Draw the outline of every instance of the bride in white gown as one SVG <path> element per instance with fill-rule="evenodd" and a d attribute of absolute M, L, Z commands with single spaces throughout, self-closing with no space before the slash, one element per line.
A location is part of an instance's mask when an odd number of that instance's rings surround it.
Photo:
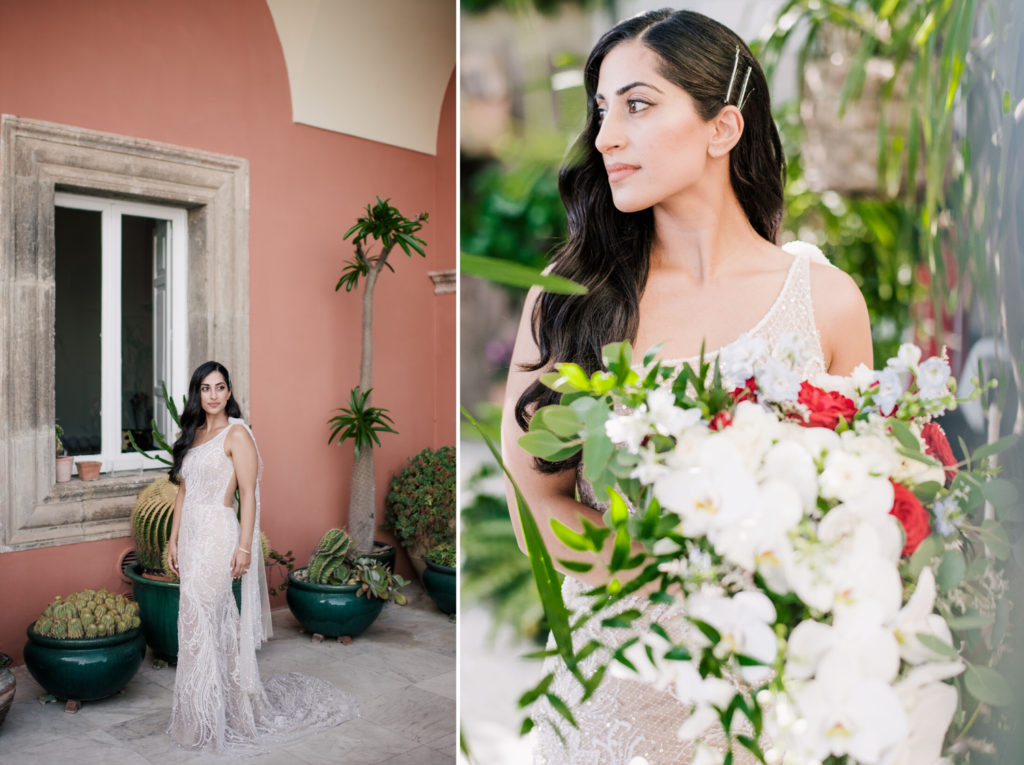
<path fill-rule="evenodd" d="M 289 744 L 360 715 L 354 699 L 324 680 L 295 673 L 276 675 L 261 683 L 255 652 L 272 634 L 266 579 L 259 538 L 259 481 L 263 469 L 252 433 L 241 418 L 239 407 L 233 398 L 227 369 L 215 362 L 206 362 L 196 370 L 190 383 L 186 408 L 181 415 L 181 435 L 174 444 L 171 480 L 179 485 L 169 542 L 169 563 L 181 579 L 178 628 L 179 648 L 171 718 L 167 730 L 175 748 L 229 757 L 249 757 Z M 242 605 L 240 614 L 232 592 L 232 578 L 242 576 Z M 232 500 L 237 486 L 241 504 L 241 525 L 236 516 Z"/>
<path fill-rule="evenodd" d="M 662 341 L 661 357 L 673 364 L 695 359 L 705 342 L 711 358 L 746 332 L 774 344 L 782 332 L 800 332 L 811 355 L 802 371 L 805 378 L 822 371 L 845 376 L 861 363 L 873 364 L 867 305 L 851 278 L 828 264 L 813 245 L 779 246 L 785 164 L 763 72 L 747 46 L 729 29 L 695 12 L 666 10 L 642 14 L 617 25 L 597 43 L 584 69 L 589 119 L 559 179 L 571 233 L 550 271 L 588 286 L 587 295 L 529 294 L 515 346 L 502 423 L 503 456 L 532 509 L 553 559 L 581 557 L 561 543 L 550 528 L 552 518 L 581 531 L 581 518 L 602 525 L 601 510 L 580 470 L 579 457 L 558 463 L 536 461 L 517 445 L 533 411 L 558 399 L 537 380 L 557 362 L 575 362 L 591 373 L 601 367 L 601 346 L 629 338 L 638 356 Z M 573 729 L 544 699 L 534 708 L 534 754 L 536 765 L 626 765 L 636 756 L 654 765 L 690 763 L 694 749 L 676 735 L 688 712 L 671 694 L 634 681 L 610 678 L 579 708 L 581 689 L 559 657 L 550 657 L 543 672 L 555 674 L 550 690 L 570 702 L 579 727 Z M 590 605 L 582 592 L 607 581 L 606 556 L 588 573 L 565 577 L 562 593 L 570 610 L 579 613 Z M 619 607 L 643 609 L 640 627 L 655 618 L 680 636 L 681 615 L 636 596 Z M 600 629 L 598 618 L 573 638 L 578 650 L 592 636 L 613 647 L 636 633 L 622 629 Z M 734 763 L 754 762 L 749 753 L 737 748 Z M 722 747 L 721 730 L 704 741 Z M 599 657 L 593 656 L 582 667 L 588 675 Z"/>

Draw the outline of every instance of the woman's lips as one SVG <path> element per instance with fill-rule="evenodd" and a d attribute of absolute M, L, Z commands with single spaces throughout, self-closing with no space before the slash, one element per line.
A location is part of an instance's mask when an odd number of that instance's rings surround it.
<path fill-rule="evenodd" d="M 611 165 L 606 166 L 609 180 L 612 183 L 620 181 L 637 171 L 640 167 L 620 163 L 616 163 Z"/>

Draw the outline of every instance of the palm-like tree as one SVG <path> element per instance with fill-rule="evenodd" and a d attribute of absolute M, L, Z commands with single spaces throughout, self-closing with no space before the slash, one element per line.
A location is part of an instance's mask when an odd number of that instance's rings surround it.
<path fill-rule="evenodd" d="M 372 339 L 373 291 L 380 274 L 385 267 L 394 272 L 387 258 L 396 245 L 410 258 L 413 251 L 424 257 L 426 243 L 415 235 L 429 216 L 424 212 L 411 219 L 405 217 L 387 201 L 377 197 L 377 204 L 366 208 L 366 216 L 358 218 L 356 223 L 344 236 L 345 241 L 354 235 L 355 257 L 346 262 L 336 288 L 350 292 L 357 288 L 360 279 L 365 278 L 363 301 L 361 359 L 359 385 L 351 391 L 348 406 L 339 409 L 339 414 L 329 420 L 332 427 L 329 443 L 337 436 L 339 445 L 347 440 L 353 440 L 355 460 L 350 495 L 348 531 L 361 552 L 372 552 L 376 519 L 373 447 L 380 445 L 378 433 L 396 433 L 386 409 L 371 406 L 373 344 Z M 370 249 L 376 241 L 382 247 L 376 255 L 371 255 Z"/>

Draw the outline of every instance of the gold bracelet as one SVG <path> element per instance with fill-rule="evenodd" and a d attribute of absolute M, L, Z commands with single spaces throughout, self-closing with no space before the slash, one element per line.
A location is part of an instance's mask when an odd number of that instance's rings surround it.
<path fill-rule="evenodd" d="M 242 548 L 239 546 L 237 549 L 241 550 L 246 553 L 249 554 L 251 554 L 249 550 L 244 550 L 246 549 Z"/>

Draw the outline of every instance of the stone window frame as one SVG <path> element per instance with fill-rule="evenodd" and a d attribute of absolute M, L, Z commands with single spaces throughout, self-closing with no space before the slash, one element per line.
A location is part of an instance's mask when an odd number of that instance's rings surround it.
<path fill-rule="evenodd" d="M 54 308 L 54 193 L 61 191 L 184 208 L 187 212 L 188 232 L 187 327 L 189 372 L 206 360 L 216 359 L 232 371 L 234 395 L 245 418 L 249 408 L 249 257 L 248 253 L 249 167 L 246 159 L 9 115 L 0 115 L 0 553 L 129 536 L 129 518 L 137 493 L 158 475 L 158 470 L 130 476 L 104 476 L 93 482 L 55 483 Z"/>

